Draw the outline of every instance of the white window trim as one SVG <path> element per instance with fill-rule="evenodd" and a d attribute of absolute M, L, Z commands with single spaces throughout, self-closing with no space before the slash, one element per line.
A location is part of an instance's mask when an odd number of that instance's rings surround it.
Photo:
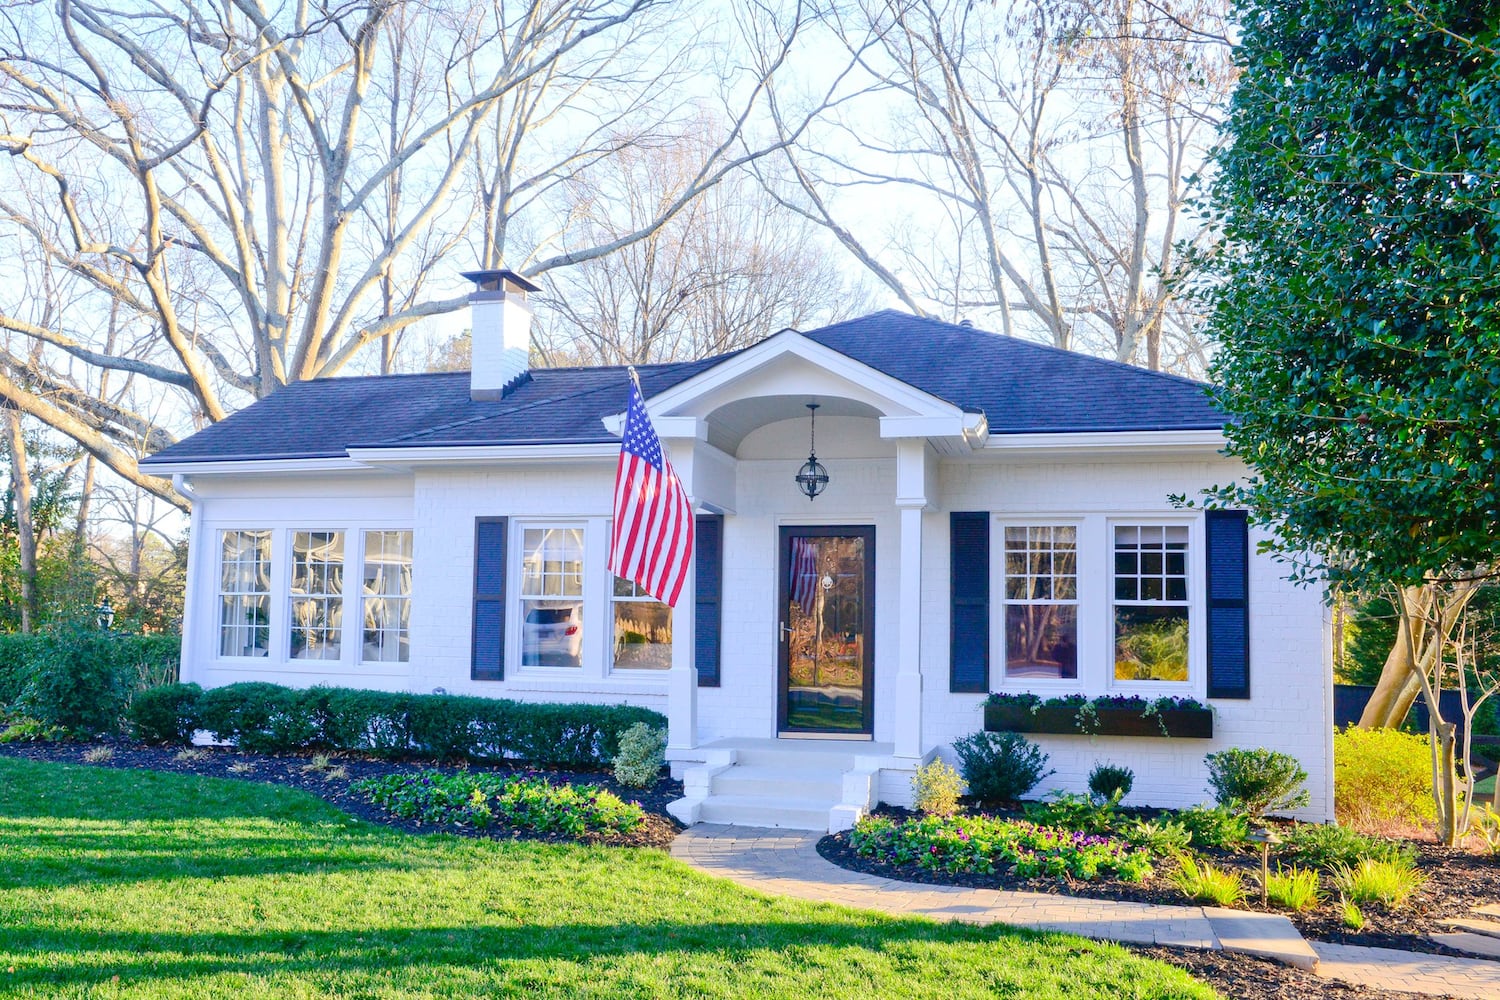
<path fill-rule="evenodd" d="M 613 519 L 606 519 L 603 523 L 605 542 L 603 580 L 603 592 L 608 619 L 606 623 L 603 650 L 606 675 L 620 680 L 633 682 L 644 681 L 648 683 L 659 678 L 663 683 L 669 670 L 623 667 L 616 667 L 614 652 L 614 616 L 617 599 L 614 594 L 615 574 L 608 568 L 608 543 L 613 531 Z M 669 608 L 669 619 L 673 627 L 673 640 L 670 648 L 674 649 L 677 641 L 674 616 Z M 685 592 L 681 600 L 690 599 Z"/>
<path fill-rule="evenodd" d="M 1103 549 L 1107 563 L 1104 618 L 1107 631 L 1107 677 L 1110 690 L 1121 694 L 1154 697 L 1206 696 L 1206 613 L 1203 594 L 1205 568 L 1203 522 L 1201 515 L 1159 514 L 1146 513 L 1106 517 Z M 1188 548 L 1186 564 L 1187 603 L 1189 631 L 1187 679 L 1183 681 L 1133 681 L 1116 679 L 1114 668 L 1114 623 L 1116 603 L 1114 593 L 1114 530 L 1116 526 L 1186 526 L 1188 530 Z M 1152 602 L 1123 602 L 1127 606 L 1138 606 Z M 1184 606 L 1174 602 L 1165 606 Z"/>
<path fill-rule="evenodd" d="M 279 649 L 282 662 L 293 665 L 310 664 L 336 664 L 347 665 L 352 662 L 349 647 L 348 573 L 350 550 L 350 529 L 345 526 L 310 526 L 299 525 L 283 529 L 283 573 L 281 591 L 281 602 L 284 624 Z M 313 595 L 296 595 L 291 592 L 295 537 L 297 533 L 336 533 L 343 535 L 342 587 L 338 597 L 341 603 L 341 623 L 338 629 L 339 641 L 339 656 L 335 658 L 293 658 L 290 648 L 293 627 L 292 604 L 299 597 L 308 597 Z"/>
<path fill-rule="evenodd" d="M 268 526 L 255 527 L 226 525 L 213 527 L 212 532 L 214 545 L 210 555 L 212 565 L 210 619 L 212 626 L 211 660 L 215 662 L 263 665 L 276 660 L 277 648 L 276 632 L 277 624 L 277 592 L 279 548 L 276 529 Z M 223 555 L 224 535 L 233 532 L 253 532 L 264 531 L 268 533 L 271 548 L 267 576 L 268 580 L 267 601 L 267 647 L 265 656 L 226 655 L 222 652 L 223 638 L 222 602 L 226 594 L 223 588 Z"/>
<path fill-rule="evenodd" d="M 357 535 L 358 563 L 358 602 L 357 615 L 353 622 L 348 621 L 346 609 L 346 625 L 354 627 L 355 662 L 362 666 L 407 668 L 416 658 L 412 641 L 411 614 L 415 606 L 416 547 L 414 530 L 410 528 L 396 528 L 361 526 L 351 530 L 351 534 Z M 366 535 L 372 532 L 396 533 L 403 532 L 411 536 L 411 559 L 412 579 L 410 592 L 406 595 L 408 619 L 407 636 L 408 658 L 389 660 L 375 659 L 367 660 L 364 655 L 363 627 L 366 602 L 372 598 L 365 593 L 363 583 L 366 564 Z M 348 541 L 350 534 L 346 534 L 346 556 L 351 547 Z"/>
<path fill-rule="evenodd" d="M 1089 544 L 1086 529 L 1087 520 L 1081 516 L 1024 515 L 992 515 L 990 557 L 991 690 L 1020 692 L 1034 690 L 1051 695 L 1074 693 L 1088 688 L 1088 665 L 1093 654 L 1088 639 L 1089 627 L 1085 580 L 1085 552 Z M 1077 678 L 1009 677 L 1006 672 L 1006 610 L 1004 533 L 1006 528 L 1037 527 L 1074 527 L 1076 540 L 1075 561 L 1077 591 L 1073 604 L 1077 609 Z"/>
<path fill-rule="evenodd" d="M 505 656 L 507 665 L 514 664 L 514 670 L 507 668 L 506 676 L 533 682 L 550 679 L 562 683 L 582 678 L 597 679 L 602 676 L 599 657 L 592 648 L 596 643 L 597 626 L 594 622 L 600 597 L 593 549 L 599 532 L 595 528 L 595 519 L 580 517 L 511 517 L 509 530 L 507 567 Z M 583 633 L 579 667 L 558 667 L 523 664 L 523 603 L 526 599 L 522 589 L 525 531 L 550 528 L 579 529 L 583 531 L 581 600 L 583 607 Z"/>

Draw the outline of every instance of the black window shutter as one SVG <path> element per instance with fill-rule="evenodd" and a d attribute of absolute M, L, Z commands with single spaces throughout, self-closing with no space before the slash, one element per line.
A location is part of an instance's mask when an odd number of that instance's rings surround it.
<path fill-rule="evenodd" d="M 507 517 L 477 517 L 475 523 L 474 595 L 471 678 L 475 680 L 500 680 L 504 678 L 505 627 L 506 611 L 505 601 Z"/>
<path fill-rule="evenodd" d="M 1211 510 L 1205 514 L 1208 633 L 1208 697 L 1225 699 L 1248 699 L 1250 694 L 1248 578 L 1249 556 L 1247 512 L 1239 510 Z"/>
<path fill-rule="evenodd" d="M 986 693 L 989 688 L 990 607 L 990 515 L 986 512 L 952 512 L 950 516 L 950 603 L 951 607 L 950 692 Z"/>
<path fill-rule="evenodd" d="M 721 633 L 722 547 L 723 515 L 701 514 L 696 516 L 695 529 L 696 590 L 695 595 L 695 664 L 697 672 L 697 682 L 700 687 L 720 687 Z"/>

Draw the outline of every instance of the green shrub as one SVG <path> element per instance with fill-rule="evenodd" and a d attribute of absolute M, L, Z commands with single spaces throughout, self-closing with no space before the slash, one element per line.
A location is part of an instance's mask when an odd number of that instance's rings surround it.
<path fill-rule="evenodd" d="M 1431 753 L 1427 736 L 1405 733 L 1396 729 L 1360 729 L 1352 724 L 1334 735 L 1335 814 L 1340 822 L 1367 829 L 1377 829 L 1392 824 L 1419 826 L 1435 819 L 1435 805 L 1432 793 Z"/>
<path fill-rule="evenodd" d="M 1132 845 L 1148 850 L 1155 856 L 1166 856 L 1185 850 L 1190 846 L 1192 835 L 1183 823 L 1166 819 L 1147 820 L 1135 819 L 1124 826 L 1122 833 Z"/>
<path fill-rule="evenodd" d="M 132 699 L 128 714 L 131 729 L 135 738 L 143 742 L 155 744 L 184 745 L 191 743 L 194 732 L 201 727 L 199 712 L 202 690 L 197 684 L 169 684 L 140 691 Z"/>
<path fill-rule="evenodd" d="M 1278 864 L 1277 872 L 1268 876 L 1266 886 L 1267 899 L 1274 905 L 1297 912 L 1312 908 L 1317 905 L 1321 897 L 1318 872 L 1314 869 L 1301 868 L 1294 866 L 1283 870 Z"/>
<path fill-rule="evenodd" d="M 1264 748 L 1250 749 L 1231 748 L 1223 751 L 1208 754 L 1205 759 L 1209 770 L 1209 782 L 1218 804 L 1243 811 L 1257 821 L 1268 812 L 1294 809 L 1307 804 L 1311 798 L 1303 787 L 1308 775 L 1298 761 L 1290 755 Z"/>
<path fill-rule="evenodd" d="M 1121 801 L 1129 794 L 1133 787 L 1134 772 L 1130 767 L 1097 762 L 1088 777 L 1088 786 L 1092 794 L 1098 799 L 1117 803 Z"/>
<path fill-rule="evenodd" d="M 1025 804 L 1026 817 L 1041 825 L 1087 833 L 1103 833 L 1112 831 L 1116 823 L 1116 803 L 1109 799 L 1098 801 L 1083 795 L 1056 790 L 1043 802 Z"/>
<path fill-rule="evenodd" d="M 44 723 L 62 728 L 73 735 L 89 737 L 119 731 L 131 690 L 131 681 L 120 661 L 118 645 L 111 635 L 81 622 L 63 622 L 53 627 L 46 635 L 40 659 L 33 668 L 19 701 L 23 708 Z"/>
<path fill-rule="evenodd" d="M 1189 855 L 1182 855 L 1179 859 L 1179 867 L 1171 876 L 1172 883 L 1191 900 L 1224 907 L 1231 906 L 1243 900 L 1245 893 L 1243 882 L 1237 873 L 1216 867 L 1206 862 L 1200 863 Z"/>
<path fill-rule="evenodd" d="M 482 829 L 494 822 L 544 833 L 560 833 L 580 839 L 599 839 L 631 833 L 645 821 L 645 812 L 637 803 L 627 803 L 605 789 L 552 782 L 540 777 L 513 777 L 491 774 L 448 774 L 435 770 L 412 774 L 396 774 L 354 781 L 350 789 L 396 816 L 424 823 L 464 825 Z"/>
<path fill-rule="evenodd" d="M 66 738 L 67 733 L 62 727 L 51 725 L 29 717 L 18 716 L 7 718 L 0 727 L 0 744 L 43 742 L 55 742 Z"/>
<path fill-rule="evenodd" d="M 1014 801 L 1032 790 L 1042 779 L 1055 772 L 1045 769 L 1049 757 L 1041 748 L 1020 734 L 1012 732 L 999 733 L 980 731 L 955 740 L 953 746 L 960 761 L 960 769 L 972 796 L 981 802 L 998 803 Z"/>
<path fill-rule="evenodd" d="M 662 728 L 667 720 L 659 713 L 634 706 L 516 702 L 511 700 L 444 695 L 426 695 L 323 687 L 301 690 L 260 682 L 247 682 L 205 691 L 199 704 L 201 727 L 249 752 L 275 753 L 317 749 L 359 752 L 390 758 L 416 758 L 489 762 L 521 760 L 544 765 L 586 768 L 606 767 L 619 753 L 619 735 L 637 723 Z"/>
<path fill-rule="evenodd" d="M 1178 812 L 1175 819 L 1190 833 L 1193 845 L 1204 848 L 1226 850 L 1233 850 L 1243 846 L 1247 839 L 1249 830 L 1247 818 L 1222 806 L 1210 807 L 1197 806 Z"/>
<path fill-rule="evenodd" d="M 27 685 L 46 648 L 46 637 L 38 634 L 26 635 L 17 633 L 0 635 L 0 708 L 16 703 Z"/>
<path fill-rule="evenodd" d="M 952 816 L 958 811 L 959 799 L 963 790 L 963 782 L 959 773 L 939 757 L 917 769 L 911 781 L 915 808 L 921 813 L 945 817 Z"/>
<path fill-rule="evenodd" d="M 1304 864 L 1329 869 L 1339 866 L 1353 866 L 1366 859 L 1382 860 L 1415 859 L 1415 849 L 1395 841 L 1361 834 L 1349 828 L 1331 825 L 1305 823 L 1296 825 L 1282 832 L 1282 843 L 1278 849 L 1279 853 Z"/>
<path fill-rule="evenodd" d="M 1333 882 L 1346 899 L 1357 904 L 1377 901 L 1392 907 L 1402 907 L 1410 897 L 1425 881 L 1425 876 L 1406 859 L 1380 860 L 1367 858 L 1352 866 L 1338 865 L 1333 872 Z"/>
<path fill-rule="evenodd" d="M 667 731 L 662 728 L 653 727 L 644 722 L 637 722 L 619 736 L 619 750 L 613 761 L 615 779 L 625 786 L 644 788 L 653 786 L 659 777 L 665 758 L 664 753 L 667 741 Z"/>

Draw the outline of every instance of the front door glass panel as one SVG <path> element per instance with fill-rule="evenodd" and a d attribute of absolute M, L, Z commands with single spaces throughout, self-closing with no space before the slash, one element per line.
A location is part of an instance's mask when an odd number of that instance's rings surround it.
<path fill-rule="evenodd" d="M 784 591 L 782 718 L 783 731 L 862 734 L 870 732 L 871 646 L 871 533 L 801 534 L 791 529 L 783 540 Z"/>

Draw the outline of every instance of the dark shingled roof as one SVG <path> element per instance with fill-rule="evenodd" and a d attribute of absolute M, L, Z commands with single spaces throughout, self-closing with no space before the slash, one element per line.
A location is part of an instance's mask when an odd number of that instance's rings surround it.
<path fill-rule="evenodd" d="M 497 400 L 477 402 L 469 398 L 469 372 L 319 379 L 295 383 L 148 458 L 142 463 L 343 457 L 350 446 L 417 447 L 593 443 L 613 441 L 600 419 L 624 409 L 627 375 L 622 367 L 535 369 Z M 966 410 L 986 413 L 991 434 L 1063 432 L 1217 429 L 1225 423 L 1200 382 L 889 310 L 804 333 L 808 338 Z M 730 354 L 692 362 L 637 367 L 648 398 L 716 365 Z"/>

